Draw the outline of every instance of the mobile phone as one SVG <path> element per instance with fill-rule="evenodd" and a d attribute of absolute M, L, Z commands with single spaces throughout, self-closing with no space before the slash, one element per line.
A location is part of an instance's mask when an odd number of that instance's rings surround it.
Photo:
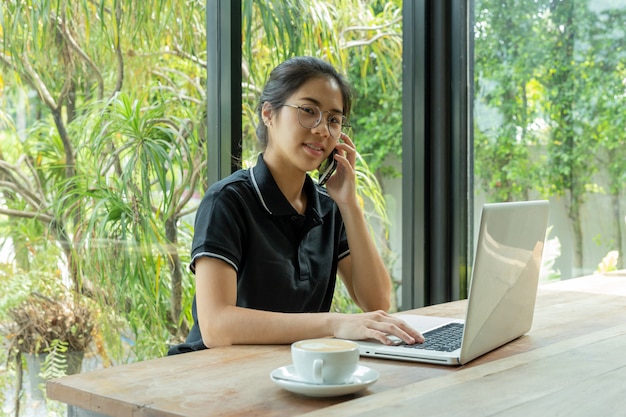
<path fill-rule="evenodd" d="M 318 168 L 318 184 L 321 186 L 325 184 L 337 168 L 337 162 L 334 158 L 334 155 L 338 153 L 334 148 L 328 158 L 323 161 Z"/>

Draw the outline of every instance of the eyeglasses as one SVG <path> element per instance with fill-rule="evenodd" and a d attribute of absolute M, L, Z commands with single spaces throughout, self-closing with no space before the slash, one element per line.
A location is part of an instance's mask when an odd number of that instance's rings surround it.
<path fill-rule="evenodd" d="M 322 112 L 319 107 L 312 105 L 304 105 L 284 104 L 284 106 L 295 108 L 298 110 L 297 114 L 300 125 L 306 129 L 312 129 L 320 125 L 324 113 L 328 113 L 327 125 L 330 135 L 336 139 L 340 139 L 342 131 L 342 129 L 351 127 L 347 124 L 347 120 L 344 115 L 330 112 L 331 111 Z"/>

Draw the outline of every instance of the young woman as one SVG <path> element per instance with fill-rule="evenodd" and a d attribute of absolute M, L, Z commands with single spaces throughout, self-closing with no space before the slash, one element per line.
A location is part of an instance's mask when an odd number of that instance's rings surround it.
<path fill-rule="evenodd" d="M 260 98 L 257 136 L 263 150 L 253 168 L 239 171 L 209 188 L 197 212 L 190 269 L 195 273 L 196 293 L 193 311 L 194 325 L 185 344 L 171 349 L 170 354 L 218 346 L 237 344 L 287 344 L 301 339 L 330 336 L 349 339 L 376 339 L 386 344 L 391 343 L 387 335 L 394 335 L 408 343 L 423 342 L 423 337 L 401 320 L 386 313 L 390 306 L 391 280 L 369 234 L 356 194 L 355 173 L 356 152 L 354 143 L 342 130 L 351 109 L 351 91 L 345 80 L 330 64 L 312 57 L 297 57 L 285 61 L 273 70 Z M 365 312 L 361 314 L 329 313 L 337 274 L 342 280 L 354 301 Z M 324 187 L 314 182 L 307 173 L 316 169 L 334 151 L 337 168 Z"/>

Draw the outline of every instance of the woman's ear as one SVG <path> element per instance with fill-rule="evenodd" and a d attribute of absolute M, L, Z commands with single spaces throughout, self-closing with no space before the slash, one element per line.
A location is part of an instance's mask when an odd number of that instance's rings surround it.
<path fill-rule="evenodd" d="M 272 123 L 272 119 L 271 121 L 272 116 L 272 112 L 273 110 L 272 105 L 268 102 L 264 102 L 262 106 L 262 114 L 263 122 L 266 126 L 270 126 Z"/>

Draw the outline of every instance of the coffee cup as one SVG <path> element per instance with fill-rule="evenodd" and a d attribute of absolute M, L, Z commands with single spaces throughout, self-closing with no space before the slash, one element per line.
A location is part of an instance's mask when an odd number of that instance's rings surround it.
<path fill-rule="evenodd" d="M 323 385 L 337 385 L 346 383 L 356 370 L 358 365 L 359 355 L 358 345 L 354 342 L 340 339 L 326 338 L 321 338 L 317 339 L 309 339 L 296 342 L 291 345 L 291 353 L 295 371 L 302 380 L 308 383 Z"/>

